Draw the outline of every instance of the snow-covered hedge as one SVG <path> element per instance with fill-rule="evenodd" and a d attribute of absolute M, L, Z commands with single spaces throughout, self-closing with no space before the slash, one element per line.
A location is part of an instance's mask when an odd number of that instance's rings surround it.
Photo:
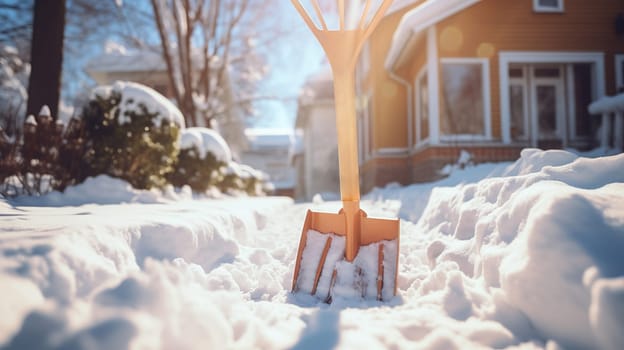
<path fill-rule="evenodd" d="M 181 113 L 172 103 L 152 89 L 136 83 L 124 82 L 117 82 L 113 85 L 97 87 L 92 93 L 89 101 L 82 114 L 89 145 L 87 160 L 90 175 L 107 174 L 124 179 L 139 189 L 164 186 L 167 182 L 166 175 L 172 171 L 179 152 L 178 138 L 180 130 L 184 128 L 184 119 Z"/>

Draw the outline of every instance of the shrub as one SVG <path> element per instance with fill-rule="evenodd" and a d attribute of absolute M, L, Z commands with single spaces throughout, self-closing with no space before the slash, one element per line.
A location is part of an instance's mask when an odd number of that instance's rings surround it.
<path fill-rule="evenodd" d="M 87 156 L 86 160 L 88 167 L 87 176 L 106 174 L 126 180 L 135 188 L 142 189 L 164 186 L 167 182 L 167 174 L 172 172 L 178 153 L 178 134 L 184 126 L 184 120 L 178 109 L 170 102 L 153 90 L 137 83 L 117 82 L 114 85 L 99 87 L 94 90 L 88 103 L 81 113 L 87 137 Z"/>
<path fill-rule="evenodd" d="M 24 194 L 31 195 L 40 195 L 53 190 L 63 191 L 67 186 L 80 182 L 82 177 L 84 153 L 84 141 L 79 120 L 72 119 L 67 129 L 62 121 L 54 122 L 48 107 L 44 106 L 37 118 L 30 116 L 25 120 L 24 125 L 16 129 L 19 133 L 10 138 L 0 126 L 0 194 L 7 197 Z"/>
<path fill-rule="evenodd" d="M 204 192 L 211 187 L 217 185 L 222 179 L 222 168 L 228 164 L 231 160 L 231 152 L 225 140 L 214 130 L 205 128 L 194 127 L 182 130 L 180 140 L 180 152 L 178 156 L 178 161 L 174 170 L 168 177 L 171 184 L 178 187 L 188 185 L 197 192 Z"/>

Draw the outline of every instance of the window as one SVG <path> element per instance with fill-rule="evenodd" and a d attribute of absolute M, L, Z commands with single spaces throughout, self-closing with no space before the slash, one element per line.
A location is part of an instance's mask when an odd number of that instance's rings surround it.
<path fill-rule="evenodd" d="M 535 12 L 562 12 L 564 11 L 563 0 L 533 0 L 533 7 Z"/>
<path fill-rule="evenodd" d="M 422 142 L 429 138 L 429 103 L 428 80 L 426 70 L 423 70 L 419 75 L 417 79 L 417 141 L 416 139 L 417 144 Z"/>
<path fill-rule="evenodd" d="M 459 138 L 468 139 L 483 138 L 489 136 L 489 88 L 487 59 L 443 59 L 441 67 L 442 86 L 441 105 L 440 132 L 442 137 L 451 136 L 455 139 Z"/>

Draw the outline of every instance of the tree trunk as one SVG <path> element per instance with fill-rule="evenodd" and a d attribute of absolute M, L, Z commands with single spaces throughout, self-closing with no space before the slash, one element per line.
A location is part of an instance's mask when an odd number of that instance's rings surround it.
<path fill-rule="evenodd" d="M 63 46 L 66 8 L 65 7 L 66 0 L 35 0 L 33 22 L 33 28 L 31 52 L 31 73 L 29 79 L 27 113 L 36 115 L 43 105 L 48 105 L 54 118 L 58 116 L 58 107 L 60 96 L 60 89 L 63 54 Z"/>

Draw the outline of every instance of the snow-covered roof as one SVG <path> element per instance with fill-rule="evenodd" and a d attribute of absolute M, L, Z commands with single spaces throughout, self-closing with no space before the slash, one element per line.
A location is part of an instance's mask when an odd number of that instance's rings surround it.
<path fill-rule="evenodd" d="M 90 60 L 86 65 L 85 70 L 92 75 L 97 72 L 107 73 L 114 72 L 132 72 L 136 71 L 140 72 L 161 71 L 166 71 L 166 65 L 159 52 L 145 50 L 135 51 L 124 51 L 120 50 L 105 53 Z"/>
<path fill-rule="evenodd" d="M 244 131 L 247 138 L 250 149 L 277 148 L 282 148 L 289 149 L 293 143 L 293 129 L 285 128 L 249 128 Z"/>
<path fill-rule="evenodd" d="M 157 113 L 155 121 L 157 127 L 163 120 L 167 120 L 172 124 L 177 124 L 181 129 L 185 127 L 184 117 L 178 108 L 169 100 L 154 90 L 144 85 L 138 83 L 121 81 L 117 81 L 112 85 L 105 85 L 96 87 L 92 92 L 92 96 L 97 96 L 104 99 L 108 99 L 112 92 L 116 92 L 120 94 L 122 99 L 119 105 L 120 111 L 120 123 L 128 122 L 127 118 L 126 111 L 130 111 L 142 105 L 151 113 Z"/>
<path fill-rule="evenodd" d="M 389 52 L 386 57 L 385 68 L 391 70 L 410 37 L 421 32 L 425 29 L 454 14 L 480 1 L 481 0 L 428 0 L 406 13 L 401 20 L 394 34 Z"/>
<path fill-rule="evenodd" d="M 180 143 L 181 149 L 189 149 L 194 146 L 198 149 L 200 158 L 204 158 L 208 152 L 212 153 L 220 161 L 226 163 L 230 163 L 232 159 L 231 151 L 227 143 L 219 133 L 212 129 L 200 127 L 193 127 L 182 130 L 181 134 Z"/>

